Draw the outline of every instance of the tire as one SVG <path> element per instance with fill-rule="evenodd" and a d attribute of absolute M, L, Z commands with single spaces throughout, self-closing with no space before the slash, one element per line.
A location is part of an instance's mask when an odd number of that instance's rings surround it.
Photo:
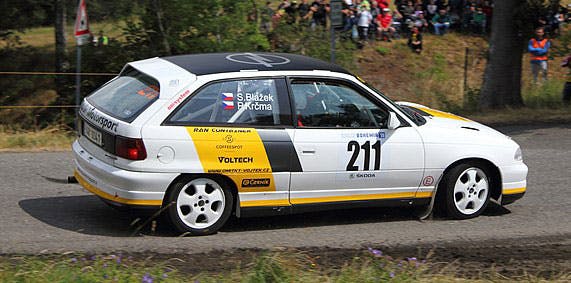
<path fill-rule="evenodd" d="M 479 216 L 486 208 L 490 200 L 491 190 L 491 181 L 486 167 L 478 163 L 463 163 L 456 166 L 448 172 L 444 178 L 443 183 L 446 189 L 444 197 L 444 206 L 448 217 L 455 219 L 467 219 Z"/>
<path fill-rule="evenodd" d="M 176 229 L 184 233 L 188 232 L 192 235 L 207 235 L 216 233 L 225 223 L 229 217 L 233 206 L 234 198 L 230 188 L 224 180 L 214 177 L 209 177 L 196 176 L 192 177 L 184 177 L 175 182 L 167 197 L 165 204 L 169 205 L 167 209 L 167 216 Z"/>

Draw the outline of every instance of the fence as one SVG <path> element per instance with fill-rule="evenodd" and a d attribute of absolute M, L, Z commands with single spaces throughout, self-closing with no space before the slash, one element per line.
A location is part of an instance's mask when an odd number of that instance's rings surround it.
<path fill-rule="evenodd" d="M 3 128 L 30 129 L 38 130 L 42 128 L 56 124 L 63 126 L 69 126 L 73 125 L 75 114 L 75 109 L 79 106 L 68 104 L 53 105 L 55 101 L 59 100 L 58 93 L 54 92 L 56 88 L 55 81 L 45 80 L 60 76 L 73 76 L 80 75 L 83 77 L 106 77 L 118 75 L 114 73 L 75 73 L 71 72 L 67 73 L 49 72 L 23 72 L 1 71 L 0 76 L 9 78 L 4 80 L 10 86 L 18 85 L 21 80 L 24 85 L 33 81 L 44 81 L 41 83 L 31 83 L 34 87 L 30 87 L 31 95 L 25 91 L 16 91 L 13 93 L 0 95 L 0 104 L 11 104 L 9 105 L 0 105 L 0 124 Z M 25 96 L 21 97 L 14 103 L 15 99 L 10 99 L 10 96 L 19 95 L 25 92 Z M 84 93 L 90 93 L 93 89 L 86 88 Z M 73 94 L 68 88 L 68 96 Z M 40 93 L 34 97 L 33 93 Z M 42 79 L 33 79 L 38 76 Z M 25 76 L 27 79 L 20 79 Z M 46 86 L 43 90 L 41 86 Z"/>

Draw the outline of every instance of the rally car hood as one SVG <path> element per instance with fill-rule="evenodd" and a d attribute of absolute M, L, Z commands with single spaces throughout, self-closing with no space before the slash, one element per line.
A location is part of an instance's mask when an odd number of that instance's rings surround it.
<path fill-rule="evenodd" d="M 472 140 L 472 142 L 481 143 L 477 140 L 488 143 L 492 139 L 506 139 L 508 137 L 500 132 L 482 124 L 463 117 L 458 116 L 450 113 L 437 110 L 418 104 L 406 102 L 397 102 L 399 105 L 411 108 L 421 115 L 426 120 L 426 124 L 420 127 L 429 130 L 433 133 L 438 133 L 438 137 L 434 138 L 445 138 L 451 140 L 456 140 L 459 136 L 466 137 L 466 141 Z"/>

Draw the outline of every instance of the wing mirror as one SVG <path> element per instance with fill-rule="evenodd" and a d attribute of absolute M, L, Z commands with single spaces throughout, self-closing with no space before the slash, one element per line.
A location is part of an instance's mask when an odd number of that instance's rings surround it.
<path fill-rule="evenodd" d="M 388 127 L 389 130 L 393 130 L 398 128 L 402 125 L 399 119 L 398 118 L 397 114 L 393 112 L 389 112 L 388 123 L 387 127 Z"/>

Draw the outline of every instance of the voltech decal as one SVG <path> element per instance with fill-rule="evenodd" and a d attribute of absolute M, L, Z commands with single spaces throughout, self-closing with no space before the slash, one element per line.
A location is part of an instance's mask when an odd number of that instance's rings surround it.
<path fill-rule="evenodd" d="M 187 127 L 187 130 L 194 144 L 204 172 L 209 173 L 223 174 L 231 178 L 238 187 L 239 192 L 256 191 L 260 191 L 259 187 L 264 187 L 264 191 L 275 191 L 272 168 L 263 143 L 256 129 L 250 128 L 199 127 Z M 268 186 L 255 186 L 259 189 L 252 189 L 254 186 L 242 186 L 243 179 L 269 179 Z"/>

